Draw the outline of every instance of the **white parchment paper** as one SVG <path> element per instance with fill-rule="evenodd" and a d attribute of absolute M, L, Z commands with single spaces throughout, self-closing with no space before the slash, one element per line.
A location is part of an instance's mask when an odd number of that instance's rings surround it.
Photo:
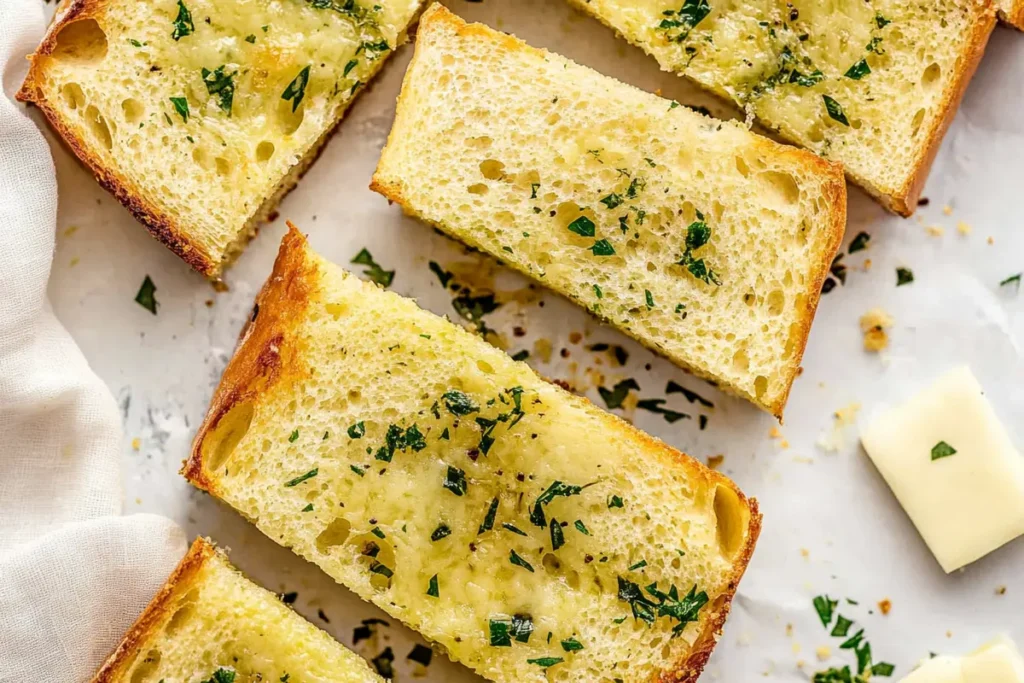
<path fill-rule="evenodd" d="M 906 221 L 886 214 L 861 192 L 851 187 L 846 245 L 861 230 L 871 233 L 870 248 L 845 257 L 848 283 L 823 297 L 783 426 L 741 401 L 723 396 L 557 297 L 540 291 L 505 303 L 488 321 L 508 339 L 510 352 L 529 348 L 531 364 L 544 375 L 568 381 L 600 404 L 595 387 L 634 377 L 644 398 L 662 398 L 669 378 L 697 391 L 715 403 L 703 432 L 694 418 L 669 425 L 658 414 L 627 413 L 639 426 L 698 458 L 725 455 L 720 468 L 760 501 L 765 520 L 763 535 L 705 679 L 807 681 L 814 671 L 855 661 L 823 629 L 810 603 L 817 593 L 855 600 L 839 610 L 865 629 L 876 659 L 893 662 L 899 677 L 930 652 L 963 652 L 1002 632 L 1024 644 L 1024 541 L 1017 541 L 949 577 L 942 572 L 856 441 L 857 426 L 959 362 L 971 365 L 1018 444 L 1024 447 L 1024 294 L 998 282 L 1024 269 L 1024 223 L 1019 210 L 1024 183 L 1024 35 L 998 28 L 933 168 L 919 215 Z M 432 261 L 494 281 L 499 292 L 522 291 L 527 281 L 419 224 L 366 188 L 393 118 L 394 103 L 412 47 L 406 46 L 356 104 L 319 161 L 226 276 L 230 291 L 219 293 L 148 235 L 58 144 L 52 144 L 60 188 L 57 253 L 50 288 L 54 309 L 119 401 L 127 436 L 123 454 L 127 512 L 156 512 L 180 522 L 191 536 L 205 534 L 231 549 L 234 562 L 272 591 L 298 591 L 297 610 L 350 646 L 360 620 L 380 616 L 392 623 L 354 647 L 370 659 L 391 646 L 402 681 L 416 674 L 404 661 L 417 637 L 269 539 L 230 510 L 191 488 L 177 473 L 253 299 L 269 272 L 287 217 L 301 227 L 321 254 L 344 265 L 365 246 L 384 267 L 398 271 L 391 289 L 417 299 L 428 310 L 457 317 L 427 263 Z M 558 0 L 448 0 L 449 8 L 648 90 L 728 116 L 728 109 L 697 92 L 590 19 L 578 15 Z M 894 316 L 890 348 L 878 355 L 863 352 L 858 318 L 877 306 Z M 855 424 L 839 434 L 839 451 L 827 452 L 814 444 L 824 435 L 833 437 L 833 411 L 860 403 Z M 436 656 L 425 681 L 478 680 L 463 668 Z M 147 273 L 156 284 L 159 314 L 155 317 L 132 300 Z M 596 342 L 622 345 L 630 354 L 626 367 L 612 367 L 606 354 L 585 349 Z M 912 268 L 914 284 L 896 288 L 896 266 Z M 698 414 L 678 393 L 668 397 L 668 407 Z M 891 600 L 887 616 L 876 604 Z"/>

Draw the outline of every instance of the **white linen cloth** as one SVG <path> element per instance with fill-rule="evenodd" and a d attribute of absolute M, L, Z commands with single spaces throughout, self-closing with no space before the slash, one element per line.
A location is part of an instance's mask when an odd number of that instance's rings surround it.
<path fill-rule="evenodd" d="M 0 98 L 0 323 L 0 683 L 86 682 L 163 582 L 185 551 L 184 533 L 171 521 L 154 515 L 121 516 L 122 500 L 119 460 L 122 432 L 113 396 L 90 368 L 71 337 L 55 318 L 45 296 L 54 251 L 57 192 L 54 165 L 42 134 L 12 98 L 25 73 L 25 56 L 37 45 L 44 31 L 43 5 L 37 0 L 0 0 L 0 72 L 5 96 Z"/>

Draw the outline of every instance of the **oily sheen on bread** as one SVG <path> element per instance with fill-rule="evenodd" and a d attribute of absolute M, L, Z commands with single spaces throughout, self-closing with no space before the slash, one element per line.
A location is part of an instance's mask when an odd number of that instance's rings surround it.
<path fill-rule="evenodd" d="M 196 682 L 237 683 L 290 681 L 296 683 L 384 683 L 360 657 L 299 616 L 273 594 L 249 580 L 230 564 L 225 554 L 203 538 L 198 538 L 164 585 L 95 676 L 92 683 L 191 683 Z"/>
<path fill-rule="evenodd" d="M 274 270 L 256 301 L 251 320 L 217 390 L 183 471 L 188 480 L 234 507 L 271 538 L 321 567 L 328 575 L 418 631 L 454 659 L 492 681 L 695 681 L 709 656 L 760 529 L 758 509 L 729 479 L 551 383 L 464 329 L 323 260 L 294 227 L 284 239 Z"/>
<path fill-rule="evenodd" d="M 445 233 L 490 254 L 567 297 L 673 361 L 780 417 L 799 366 L 824 279 L 844 233 L 846 194 L 841 168 L 809 153 L 754 135 L 739 124 L 721 122 L 603 75 L 481 25 L 468 24 L 437 4 L 425 11 L 417 35 L 416 50 L 399 98 L 396 119 L 371 187 Z"/>
<path fill-rule="evenodd" d="M 680 74 L 748 111 L 748 115 L 790 141 L 843 164 L 848 176 L 896 214 L 912 214 L 931 164 L 995 24 L 995 10 L 988 0 L 797 0 L 782 2 L 767 0 L 569 0 L 574 6 L 592 15 L 655 58 L 663 69 Z"/>
<path fill-rule="evenodd" d="M 153 235 L 201 273 L 213 278 L 236 256 L 312 162 L 352 101 L 401 42 L 420 8 L 421 0 L 146 0 L 70 0 L 62 5 L 41 45 L 31 57 L 31 69 L 17 97 L 38 106 L 68 147 Z"/>

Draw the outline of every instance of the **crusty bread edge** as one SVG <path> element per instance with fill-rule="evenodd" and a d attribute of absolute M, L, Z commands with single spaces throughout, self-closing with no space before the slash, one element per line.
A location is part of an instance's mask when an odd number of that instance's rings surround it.
<path fill-rule="evenodd" d="M 91 683 L 121 683 L 126 672 L 134 663 L 137 654 L 170 616 L 170 608 L 178 597 L 191 589 L 199 572 L 218 551 L 212 544 L 200 536 L 195 541 L 164 584 L 132 626 L 92 679 Z"/>
<path fill-rule="evenodd" d="M 243 330 L 236 352 L 226 368 L 206 416 L 194 439 L 189 457 L 180 471 L 194 486 L 219 497 L 216 475 L 207 471 L 204 462 L 204 442 L 213 432 L 222 418 L 241 402 L 252 400 L 285 374 L 297 371 L 293 347 L 295 340 L 284 341 L 291 320 L 308 305 L 314 290 L 317 266 L 308 259 L 306 238 L 289 222 L 289 231 L 284 237 L 271 275 L 257 297 L 253 315 Z M 660 682 L 689 683 L 696 681 L 714 648 L 729 611 L 733 597 L 750 561 L 761 527 L 762 518 L 755 499 L 748 499 L 730 479 L 636 428 L 616 416 L 601 410 L 582 397 L 576 396 L 554 385 L 570 402 L 600 416 L 609 429 L 616 429 L 638 442 L 651 457 L 664 459 L 690 470 L 694 476 L 707 480 L 709 491 L 721 485 L 735 493 L 748 515 L 745 541 L 732 560 L 733 569 L 723 592 L 717 596 L 700 632 L 686 655 L 651 680 Z"/>
<path fill-rule="evenodd" d="M 895 194 L 887 197 L 876 195 L 871 189 L 857 179 L 852 179 L 879 199 L 885 208 L 901 216 L 908 217 L 915 213 L 920 195 L 946 132 L 953 120 L 969 84 L 984 54 L 988 41 L 997 21 L 996 11 L 990 0 L 979 0 L 980 11 L 965 42 L 966 49 L 959 61 L 960 67 L 943 94 L 941 115 L 937 117 L 922 146 L 912 171 L 903 187 Z M 1024 20 L 1024 5 L 1020 9 L 1020 18 Z"/>
<path fill-rule="evenodd" d="M 675 358 L 634 332 L 588 309 L 591 314 L 627 334 L 651 350 L 663 355 L 676 364 L 714 382 L 724 390 L 750 401 L 781 421 L 792 385 L 796 379 L 824 282 L 844 236 L 846 220 L 846 188 L 841 165 L 824 159 L 804 150 L 779 144 L 755 134 L 751 135 L 766 157 L 791 157 L 795 163 L 815 168 L 816 173 L 823 179 L 823 193 L 830 206 L 828 224 L 822 227 L 826 232 L 823 257 L 812 273 L 812 280 L 808 285 L 806 310 L 798 317 L 799 331 L 794 355 L 782 379 L 784 385 L 771 402 L 760 401 L 756 396 L 699 371 L 680 358 Z M 399 204 L 407 214 L 418 218 L 454 238 L 455 234 L 442 223 L 428 218 L 417 212 L 406 199 L 402 182 L 384 178 L 389 149 L 399 133 L 397 123 L 409 105 L 405 96 L 414 72 L 419 52 L 417 43 L 398 98 L 395 122 L 389 135 L 370 185 L 370 189 Z M 446 24 L 461 33 L 478 34 L 491 39 L 499 37 L 509 49 L 531 51 L 545 58 L 549 52 L 529 45 L 515 37 L 479 24 L 469 24 L 436 2 L 422 14 L 420 31 L 428 30 L 433 23 Z M 531 278 L 532 274 L 510 262 L 511 267 Z"/>
<path fill-rule="evenodd" d="M 1012 4 L 1010 11 L 1006 12 L 1000 11 L 999 15 L 1002 21 L 1008 25 L 1020 30 L 1024 31 L 1024 0 L 1016 0 Z"/>
<path fill-rule="evenodd" d="M 190 238 L 188 227 L 147 200 L 144 192 L 117 173 L 109 170 L 87 142 L 76 134 L 57 109 L 42 95 L 39 58 L 50 55 L 57 46 L 57 38 L 62 29 L 73 22 L 98 17 L 109 0 L 66 0 L 68 6 L 59 8 L 41 43 L 28 58 L 31 67 L 15 99 L 38 107 L 63 144 L 93 175 L 99 184 L 112 195 L 158 240 L 195 270 L 210 279 L 218 279 L 258 231 L 259 226 L 269 220 L 284 197 L 296 187 L 299 180 L 319 157 L 356 99 L 371 86 L 386 61 L 407 39 L 408 33 L 417 21 L 427 0 L 419 0 L 407 26 L 400 34 L 395 48 L 378 60 L 368 82 L 346 101 L 334 120 L 306 152 L 279 181 L 273 193 L 267 197 L 239 229 L 237 239 L 229 244 L 221 258 L 216 259 Z"/>
<path fill-rule="evenodd" d="M 962 66 L 944 93 L 941 116 L 937 117 L 902 187 L 889 194 L 857 175 L 847 171 L 848 180 L 862 188 L 888 210 L 901 216 L 908 217 L 916 210 L 917 202 L 931 166 L 946 131 L 950 125 L 969 82 L 981 59 L 989 36 L 995 24 L 995 12 L 990 0 L 977 0 L 977 4 L 983 8 L 966 43 L 967 48 L 961 61 Z M 647 50 L 645 45 L 626 36 L 614 25 L 591 9 L 587 0 L 568 0 L 569 4 L 611 29 L 616 35 L 632 45 L 642 50 L 657 61 Z M 1006 20 L 1024 28 L 1024 4 L 1020 4 Z M 708 90 L 721 97 L 722 93 Z M 779 134 L 787 138 L 780 130 Z"/>

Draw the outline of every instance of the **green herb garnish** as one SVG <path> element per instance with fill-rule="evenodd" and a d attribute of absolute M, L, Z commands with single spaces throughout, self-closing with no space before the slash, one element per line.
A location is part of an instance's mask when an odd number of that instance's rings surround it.
<path fill-rule="evenodd" d="M 438 541 L 446 537 L 451 535 L 452 531 L 450 527 L 443 523 L 442 523 L 431 533 L 431 541 L 434 542 Z"/>
<path fill-rule="evenodd" d="M 561 646 L 565 652 L 572 652 L 584 649 L 584 647 L 582 643 L 574 637 L 570 637 L 561 641 Z"/>
<path fill-rule="evenodd" d="M 682 393 L 684 397 L 690 403 L 696 402 L 705 407 L 710 408 L 714 408 L 714 404 L 710 401 L 702 397 L 698 394 L 686 388 L 671 380 L 669 380 L 666 386 L 666 394 L 678 393 Z"/>
<path fill-rule="evenodd" d="M 295 428 L 290 434 L 288 438 L 288 443 L 294 443 L 299 437 L 299 428 Z"/>
<path fill-rule="evenodd" d="M 944 441 L 939 441 L 931 450 L 931 459 L 932 461 L 951 456 L 957 453 L 957 450 Z"/>
<path fill-rule="evenodd" d="M 600 202 L 605 205 L 609 209 L 613 209 L 619 206 L 624 202 L 623 198 L 619 195 L 615 193 L 612 193 L 600 199 Z"/>
<path fill-rule="evenodd" d="M 665 31 L 667 39 L 673 42 L 684 42 L 691 31 L 710 14 L 711 8 L 707 0 L 685 0 L 680 10 L 666 10 L 661 13 L 665 18 L 660 21 L 656 28 Z M 677 107 L 679 103 L 673 102 Z"/>
<path fill-rule="evenodd" d="M 632 377 L 615 384 L 611 390 L 604 387 L 598 387 L 598 392 L 609 410 L 613 409 L 617 409 L 621 407 L 630 390 L 639 390 L 640 388 L 637 382 Z"/>
<path fill-rule="evenodd" d="M 175 110 L 181 117 L 183 121 L 187 123 L 190 115 L 188 100 L 184 97 L 169 97 L 170 100 Z"/>
<path fill-rule="evenodd" d="M 845 73 L 844 76 L 851 79 L 858 80 L 871 73 L 871 69 L 866 60 L 867 59 L 862 58 L 851 66 L 849 68 Z"/>
<path fill-rule="evenodd" d="M 406 658 L 425 667 L 429 665 L 432 659 L 433 651 L 429 647 L 416 643 Z"/>
<path fill-rule="evenodd" d="M 190 11 L 186 7 L 182 0 L 178 0 L 178 13 L 173 23 L 174 28 L 172 32 L 172 38 L 176 41 L 193 33 L 195 29 Z"/>
<path fill-rule="evenodd" d="M 156 301 L 155 296 L 156 287 L 150 277 L 146 274 L 134 301 L 156 316 L 159 303 Z"/>
<path fill-rule="evenodd" d="M 465 393 L 459 390 L 451 389 L 442 395 L 445 407 L 451 414 L 458 417 L 465 416 L 471 413 L 479 411 L 479 406 Z"/>
<path fill-rule="evenodd" d="M 465 494 L 467 489 L 467 484 L 464 471 L 458 468 L 448 465 L 443 482 L 443 486 L 457 496 L 461 496 Z"/>
<path fill-rule="evenodd" d="M 561 525 L 554 517 L 550 521 L 549 528 L 553 552 L 556 551 L 565 544 L 564 534 L 562 530 Z"/>
<path fill-rule="evenodd" d="M 238 72 L 225 73 L 226 65 L 222 65 L 211 71 L 204 67 L 201 71 L 202 78 L 209 94 L 217 96 L 219 107 L 230 117 L 231 113 L 235 88 L 234 79 Z"/>
<path fill-rule="evenodd" d="M 527 569 L 529 572 L 534 573 L 535 571 L 531 564 L 516 553 L 515 550 L 510 550 L 509 560 L 511 564 Z"/>
<path fill-rule="evenodd" d="M 485 517 L 478 530 L 478 535 L 483 533 L 492 529 L 495 521 L 496 514 L 499 504 L 499 498 L 495 497 L 491 502 Z"/>
<path fill-rule="evenodd" d="M 428 586 L 427 595 L 435 598 L 439 597 L 439 592 L 438 575 L 436 574 L 430 578 Z"/>
<path fill-rule="evenodd" d="M 1018 273 L 1008 277 L 1001 281 L 1000 280 L 999 286 L 1007 286 L 1012 284 L 1019 290 L 1021 283 L 1022 276 L 1024 276 L 1024 273 Z"/>
<path fill-rule="evenodd" d="M 308 472 L 293 479 L 285 483 L 285 487 L 293 487 L 307 480 L 317 476 L 318 472 L 318 468 L 314 468 Z"/>
<path fill-rule="evenodd" d="M 564 484 L 560 481 L 556 480 L 539 496 L 532 507 L 530 515 L 530 521 L 535 525 L 539 527 L 543 527 L 547 525 L 546 515 L 543 510 L 543 506 L 549 503 L 556 497 L 562 496 L 567 497 L 578 495 L 590 484 L 583 486 Z"/>
<path fill-rule="evenodd" d="M 360 421 L 347 428 L 347 433 L 350 438 L 354 439 L 358 439 L 364 436 L 366 432 L 364 421 Z"/>
<path fill-rule="evenodd" d="M 294 113 L 304 97 L 309 78 L 311 66 L 307 64 L 289 84 L 283 92 L 281 98 L 286 101 L 292 100 L 292 110 Z M 388 284 L 391 284 L 389 279 Z"/>
<path fill-rule="evenodd" d="M 813 600 L 813 605 L 824 627 L 828 628 L 832 621 L 835 608 L 838 606 L 838 601 L 830 599 L 827 595 L 816 596 Z"/>
<path fill-rule="evenodd" d="M 395 274 L 394 270 L 388 271 L 383 269 L 373 258 L 370 252 L 364 247 L 351 261 L 350 263 L 367 266 L 363 273 L 372 281 L 384 287 L 388 287 L 392 282 Z"/>
<path fill-rule="evenodd" d="M 623 508 L 624 504 L 623 499 L 617 495 L 613 495 L 608 498 L 607 505 L 608 509 L 619 508 Z"/>
<path fill-rule="evenodd" d="M 867 232 L 861 231 L 853 239 L 850 244 L 848 251 L 850 254 L 866 249 L 871 238 Z"/>
<path fill-rule="evenodd" d="M 616 253 L 613 245 L 605 239 L 598 240 L 589 248 L 595 256 L 610 256 Z"/>
<path fill-rule="evenodd" d="M 584 237 L 594 237 L 596 227 L 593 221 L 586 216 L 580 216 L 574 220 L 567 226 L 569 231 Z"/>
<path fill-rule="evenodd" d="M 914 282 L 914 276 L 912 270 L 901 267 L 896 269 L 897 279 L 897 286 L 900 286 Z"/>
<path fill-rule="evenodd" d="M 689 414 L 665 408 L 661 406 L 666 402 L 665 399 L 644 399 L 637 402 L 637 407 L 654 413 L 662 415 L 666 422 L 672 423 L 685 418 L 692 418 Z"/>
<path fill-rule="evenodd" d="M 850 125 L 849 121 L 840 103 L 828 95 L 824 94 L 822 95 L 826 110 L 830 118 L 845 126 L 849 127 Z"/>
<path fill-rule="evenodd" d="M 565 660 L 560 657 L 543 657 L 539 658 L 527 659 L 527 663 L 537 665 L 545 669 L 563 662 Z"/>
<path fill-rule="evenodd" d="M 576 520 L 574 525 L 577 530 L 585 535 L 589 536 L 590 532 L 582 521 L 583 520 Z"/>

